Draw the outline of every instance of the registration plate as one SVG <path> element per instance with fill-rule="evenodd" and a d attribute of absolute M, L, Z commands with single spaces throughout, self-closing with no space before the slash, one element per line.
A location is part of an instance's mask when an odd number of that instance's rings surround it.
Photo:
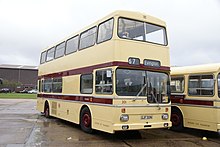
<path fill-rule="evenodd" d="M 153 116 L 145 115 L 147 116 L 143 115 L 145 116 L 141 116 L 141 119 L 146 119 L 144 120 L 149 119 L 153 119 Z"/>

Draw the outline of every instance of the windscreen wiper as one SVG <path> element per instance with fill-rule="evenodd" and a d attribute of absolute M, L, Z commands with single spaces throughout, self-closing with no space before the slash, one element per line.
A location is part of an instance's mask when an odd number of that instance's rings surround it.
<path fill-rule="evenodd" d="M 133 101 L 137 101 L 136 100 L 143 91 L 147 86 L 147 80 L 146 76 L 144 77 L 145 83 L 140 90 L 136 96 L 137 97 L 133 99 Z"/>
<path fill-rule="evenodd" d="M 151 85 L 151 82 L 150 85 L 150 90 L 151 88 L 150 93 L 151 94 L 155 101 L 158 105 L 158 109 L 160 110 L 161 109 L 158 101 L 155 95 L 154 94 L 153 90 L 151 89 L 153 89 Z"/>
<path fill-rule="evenodd" d="M 145 83 L 140 90 L 136 96 L 137 97 L 132 100 L 135 101 L 143 91 L 147 86 L 147 84 Z"/>

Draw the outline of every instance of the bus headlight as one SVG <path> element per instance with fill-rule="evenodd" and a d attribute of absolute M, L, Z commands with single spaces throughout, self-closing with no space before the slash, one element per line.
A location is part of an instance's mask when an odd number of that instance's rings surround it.
<path fill-rule="evenodd" d="M 120 121 L 123 122 L 125 122 L 129 120 L 129 116 L 126 114 L 122 114 L 120 117 Z"/>
<path fill-rule="evenodd" d="M 165 113 L 163 115 L 162 113 L 162 118 L 163 120 L 167 120 L 169 117 L 169 115 Z"/>

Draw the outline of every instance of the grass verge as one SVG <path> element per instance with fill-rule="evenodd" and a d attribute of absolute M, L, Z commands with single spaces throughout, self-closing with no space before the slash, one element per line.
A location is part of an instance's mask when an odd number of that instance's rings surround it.
<path fill-rule="evenodd" d="M 21 93 L 0 93 L 0 99 L 36 99 L 37 98 L 37 94 L 33 94 Z"/>

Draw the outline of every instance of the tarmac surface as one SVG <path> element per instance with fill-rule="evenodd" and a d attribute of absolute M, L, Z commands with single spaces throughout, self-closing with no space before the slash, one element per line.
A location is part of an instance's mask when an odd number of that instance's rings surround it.
<path fill-rule="evenodd" d="M 72 123 L 55 118 L 48 119 L 41 115 L 36 109 L 36 100 L 23 100 L 19 99 L 15 100 L 0 99 L 0 147 L 59 147 L 72 146 L 89 146 L 98 147 L 109 146 L 113 147 L 118 146 L 128 147 L 135 146 L 147 146 L 158 147 L 156 146 L 164 147 L 169 146 L 176 147 L 174 146 L 183 147 L 220 147 L 220 135 L 216 133 L 211 132 L 192 129 L 185 129 L 181 132 L 176 132 L 166 129 L 143 130 L 139 131 L 119 132 L 114 134 L 110 134 L 98 131 L 93 134 L 87 134 L 81 131 L 79 126 Z M 207 138 L 207 140 L 202 140 L 203 136 Z"/>

